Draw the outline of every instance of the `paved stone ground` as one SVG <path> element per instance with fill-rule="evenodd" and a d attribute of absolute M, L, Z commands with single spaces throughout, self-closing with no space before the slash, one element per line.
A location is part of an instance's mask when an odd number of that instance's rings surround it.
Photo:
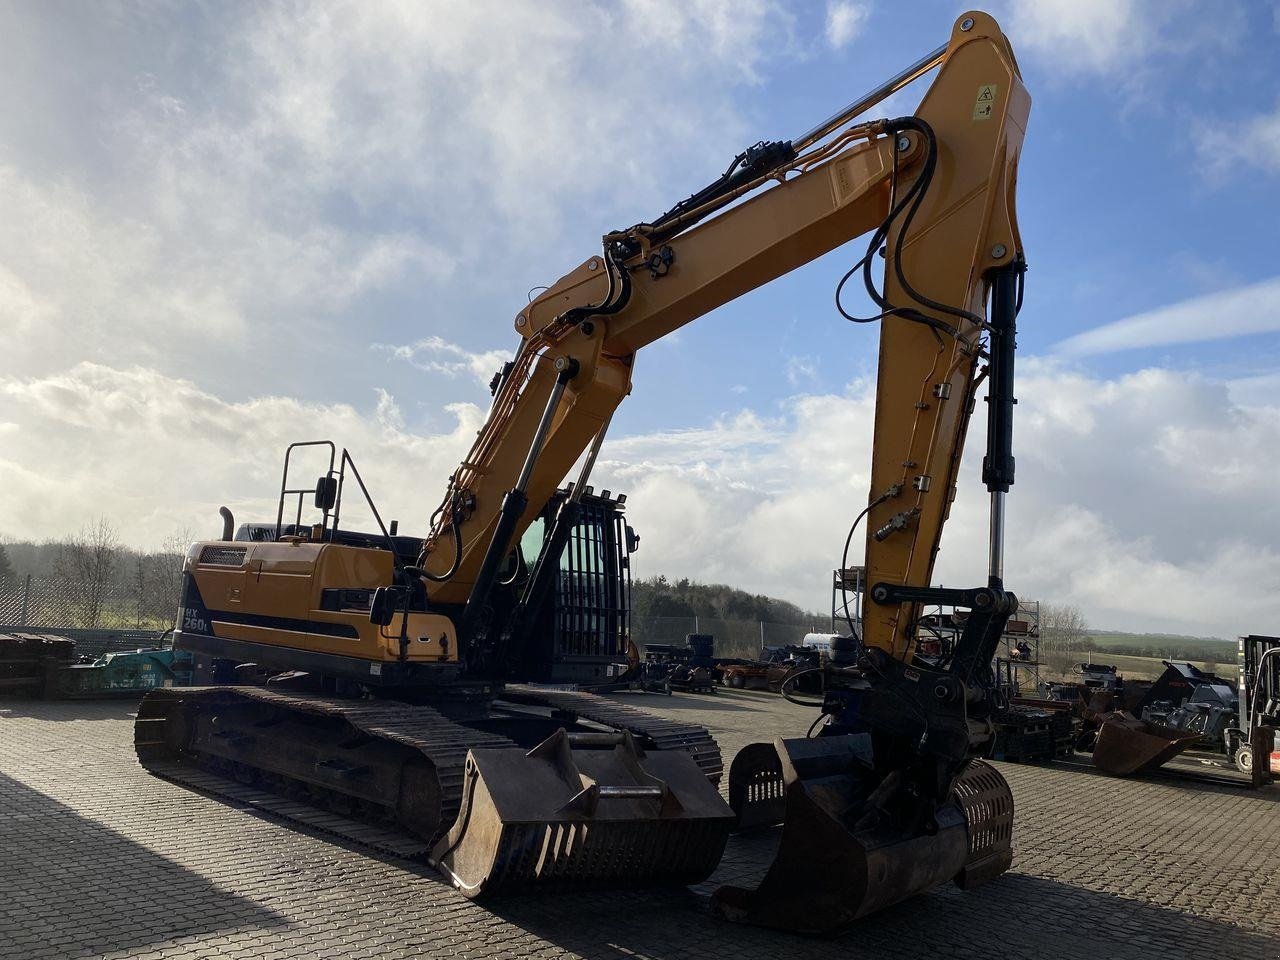
<path fill-rule="evenodd" d="M 802 938 L 726 924 L 710 916 L 700 890 L 517 898 L 479 907 L 457 895 L 424 866 L 384 858 L 287 827 L 150 777 L 131 758 L 132 702 L 54 703 L 0 701 L 0 957 L 212 958 L 447 957 L 488 958 L 678 958 L 933 957 L 1168 958 L 1198 955 L 1236 959 L 1280 958 L 1280 786 L 1255 793 L 1174 781 L 1118 781 L 1079 768 L 1002 766 L 1017 801 L 1016 856 L 1012 872 L 975 891 L 942 888 L 868 919 L 836 941 Z M 712 696 L 626 697 L 669 715 L 708 723 L 729 756 L 744 742 L 802 733 L 813 715 L 767 694 L 735 691 Z M 767 863 L 776 834 L 733 840 L 718 879 L 740 878 Z"/>

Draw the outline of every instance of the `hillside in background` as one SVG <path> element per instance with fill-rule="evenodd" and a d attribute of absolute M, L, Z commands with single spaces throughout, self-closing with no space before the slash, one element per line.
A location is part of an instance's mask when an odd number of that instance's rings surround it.
<path fill-rule="evenodd" d="M 662 575 L 632 582 L 632 603 L 633 617 L 642 620 L 672 617 L 754 621 L 808 626 L 828 623 L 830 615 L 805 611 L 790 602 L 744 591 L 724 584 L 701 584 L 685 578 L 672 582 Z"/>
<path fill-rule="evenodd" d="M 1129 633 L 1113 631 L 1090 630 L 1087 639 L 1089 648 L 1114 656 L 1152 657 L 1162 659 L 1226 661 L 1234 662 L 1236 654 L 1236 640 L 1214 637 L 1196 637 L 1155 633 Z"/>

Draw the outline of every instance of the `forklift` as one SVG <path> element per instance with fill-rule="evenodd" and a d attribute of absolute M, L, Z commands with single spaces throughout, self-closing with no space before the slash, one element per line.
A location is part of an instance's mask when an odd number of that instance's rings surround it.
<path fill-rule="evenodd" d="M 1237 724 L 1225 731 L 1227 753 L 1239 771 L 1253 775 L 1255 759 L 1255 734 L 1260 727 L 1273 728 L 1280 726 L 1280 638 L 1256 635 L 1239 637 L 1238 652 L 1239 675 Z M 1263 736 L 1264 740 L 1270 742 L 1271 738 Z"/>

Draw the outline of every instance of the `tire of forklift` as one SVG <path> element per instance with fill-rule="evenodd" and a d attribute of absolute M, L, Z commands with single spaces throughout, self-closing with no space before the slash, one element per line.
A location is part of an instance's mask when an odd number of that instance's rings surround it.
<path fill-rule="evenodd" d="M 729 679 L 729 686 L 736 689 L 742 689 L 745 685 L 745 679 L 740 675 L 734 674 Z"/>
<path fill-rule="evenodd" d="M 1252 747 L 1247 743 L 1241 745 L 1235 754 L 1234 761 L 1237 768 L 1240 772 L 1251 776 L 1253 765 L 1253 754 Z"/>

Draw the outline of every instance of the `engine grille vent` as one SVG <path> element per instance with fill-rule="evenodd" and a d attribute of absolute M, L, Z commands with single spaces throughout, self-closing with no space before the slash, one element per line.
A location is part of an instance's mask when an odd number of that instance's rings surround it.
<path fill-rule="evenodd" d="M 242 564 L 247 552 L 247 548 L 239 547 L 209 546 L 203 547 L 198 561 L 203 564 L 231 566 L 238 566 Z"/>

